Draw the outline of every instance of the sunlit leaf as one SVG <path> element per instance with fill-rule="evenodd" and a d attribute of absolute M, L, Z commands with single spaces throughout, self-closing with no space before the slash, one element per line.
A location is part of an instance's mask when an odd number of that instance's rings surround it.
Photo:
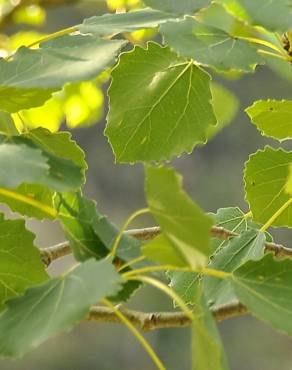
<path fill-rule="evenodd" d="M 245 172 L 244 176 L 245 184 L 246 197 L 253 215 L 254 220 L 261 223 L 265 223 L 288 201 L 290 197 L 285 191 L 285 187 L 289 171 L 289 167 L 292 162 L 292 152 L 288 152 L 282 149 L 277 150 L 267 146 L 264 150 L 260 150 L 251 155 L 245 166 Z M 291 211 L 292 205 L 290 205 L 277 217 L 272 226 L 292 226 L 292 215 Z"/>
<path fill-rule="evenodd" d="M 248 114 L 252 121 L 261 132 L 266 136 L 272 137 L 281 141 L 292 138 L 292 100 L 284 100 L 280 101 L 276 100 L 261 100 L 254 102 L 254 104 L 246 109 L 247 114 Z"/>
<path fill-rule="evenodd" d="M 186 62 L 167 48 L 162 48 L 157 44 L 150 42 L 146 50 L 137 46 L 132 52 L 123 54 L 118 65 L 112 73 L 113 80 L 109 90 L 110 104 L 107 127 L 105 132 L 111 144 L 118 162 L 132 162 L 168 159 L 175 155 L 179 155 L 185 152 L 191 152 L 196 144 L 206 142 L 209 127 L 215 124 L 216 120 L 210 103 L 211 97 L 209 83 L 211 77 L 191 62 Z"/>
<path fill-rule="evenodd" d="M 145 193 L 148 205 L 152 214 L 160 226 L 165 236 L 173 246 L 183 260 L 192 266 L 200 266 L 204 265 L 211 250 L 210 245 L 210 231 L 212 224 L 212 218 L 206 215 L 188 196 L 182 189 L 182 178 L 176 174 L 173 169 L 165 167 L 146 167 Z"/>

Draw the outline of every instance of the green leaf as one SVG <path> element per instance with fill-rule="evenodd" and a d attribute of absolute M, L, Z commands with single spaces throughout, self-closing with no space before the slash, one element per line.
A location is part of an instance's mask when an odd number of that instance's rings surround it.
<path fill-rule="evenodd" d="M 221 227 L 232 232 L 239 233 L 243 232 L 247 230 L 247 221 L 245 215 L 240 208 L 236 207 L 229 207 L 223 208 L 218 209 L 216 214 L 213 215 L 216 227 Z M 229 243 L 227 240 L 223 240 L 216 238 L 212 238 L 212 248 L 214 252 Z"/>
<path fill-rule="evenodd" d="M 175 155 L 179 155 L 185 152 L 191 152 L 196 144 L 206 142 L 209 126 L 215 124 L 216 120 L 210 103 L 211 97 L 209 85 L 210 76 L 190 62 L 186 62 L 167 48 L 162 48 L 157 44 L 150 42 L 146 50 L 137 46 L 132 52 L 122 54 L 119 64 L 112 73 L 113 80 L 109 90 L 110 104 L 107 127 L 105 132 L 111 144 L 118 162 L 129 162 L 159 160 L 168 159 Z"/>
<path fill-rule="evenodd" d="M 46 207 L 53 207 L 53 200 L 54 192 L 47 187 L 42 185 L 36 184 L 22 184 L 15 189 L 16 194 L 22 195 L 31 199 L 35 200 L 39 202 Z M 20 214 L 26 216 L 42 220 L 46 218 L 50 219 L 54 219 L 54 216 L 45 211 L 23 202 L 23 201 L 0 194 L 0 202 L 8 205 L 11 210 Z"/>
<path fill-rule="evenodd" d="M 190 272 L 168 271 L 167 276 L 170 280 L 169 285 L 184 301 L 188 305 L 195 305 L 196 301 L 196 294 L 200 280 L 200 275 L 196 273 Z"/>
<path fill-rule="evenodd" d="M 87 169 L 87 164 L 85 161 L 85 155 L 83 151 L 77 144 L 74 140 L 71 139 L 71 134 L 68 132 L 51 133 L 50 131 L 44 128 L 39 128 L 32 130 L 30 130 L 27 134 L 23 134 L 23 137 L 26 137 L 30 139 L 40 148 L 52 154 L 62 158 L 70 160 L 83 169 Z"/>
<path fill-rule="evenodd" d="M 74 255 L 77 260 L 82 261 L 92 257 L 99 259 L 107 255 L 111 249 L 119 231 L 117 227 L 111 223 L 108 219 L 97 211 L 95 202 L 83 197 L 78 193 L 66 193 L 68 194 L 57 195 L 55 199 L 55 206 L 59 213 L 59 217 L 67 237 L 73 250 Z M 117 256 L 124 261 L 128 261 L 141 256 L 141 242 L 134 238 L 124 235 L 120 243 L 117 252 Z"/>
<path fill-rule="evenodd" d="M 148 205 L 152 214 L 160 226 L 165 236 L 173 246 L 178 254 L 189 264 L 194 267 L 203 266 L 206 262 L 211 250 L 210 245 L 210 231 L 212 224 L 212 218 L 206 215 L 188 196 L 182 189 L 182 178 L 173 169 L 165 167 L 146 167 L 145 193 Z"/>
<path fill-rule="evenodd" d="M 121 33 L 126 32 L 133 32 L 141 29 L 148 28 L 153 28 L 173 18 L 173 16 L 156 10 L 148 9 L 144 9 L 142 10 L 125 13 L 110 14 L 106 14 L 102 16 L 96 16 L 89 18 L 85 19 L 82 24 L 75 26 L 81 33 L 91 33 L 96 35 L 105 36 L 113 34 Z"/>
<path fill-rule="evenodd" d="M 194 309 L 195 318 L 192 324 L 192 370 L 227 370 L 228 366 L 222 342 L 221 341 L 217 326 L 207 305 L 204 297 L 202 293 L 199 293 L 200 297 L 195 299 L 196 301 L 196 305 Z"/>
<path fill-rule="evenodd" d="M 236 17 L 230 9 L 222 4 L 213 2 L 210 6 L 199 13 L 196 18 L 203 23 L 210 26 L 218 28 L 233 36 L 255 37 L 256 33 L 256 29 L 243 20 Z M 236 3 L 232 0 L 233 4 Z"/>
<path fill-rule="evenodd" d="M 97 259 L 100 259 L 108 255 L 119 232 L 118 228 L 113 224 L 104 216 L 98 212 L 95 202 L 84 197 L 79 193 L 58 194 L 54 199 L 55 206 L 58 211 L 58 217 L 64 230 L 66 238 L 69 242 L 76 260 L 83 261 L 93 257 Z M 123 265 L 123 261 L 129 261 L 138 257 L 141 255 L 141 242 L 134 238 L 124 235 L 121 240 L 117 251 L 118 263 Z M 111 301 L 118 303 L 127 301 L 135 292 L 141 284 L 135 281 L 126 281 L 123 285 L 121 290 L 115 295 L 110 297 Z"/>
<path fill-rule="evenodd" d="M 33 183 L 41 183 L 49 174 L 50 167 L 45 156 L 43 154 L 41 150 L 22 144 L 2 143 L 0 145 L 0 187 L 14 188 L 24 182 Z"/>
<path fill-rule="evenodd" d="M 213 99 L 213 107 L 217 121 L 217 126 L 210 126 L 208 132 L 208 139 L 212 138 L 215 135 L 225 127 L 232 122 L 238 111 L 240 105 L 238 100 L 236 96 L 230 91 L 221 85 L 216 83 L 211 83 L 211 91 Z"/>
<path fill-rule="evenodd" d="M 0 310 L 3 309 L 3 304 L 9 299 L 21 294 L 29 287 L 35 284 L 40 283 L 48 279 L 48 276 L 45 270 L 44 265 L 41 260 L 39 251 L 34 245 L 35 235 L 26 229 L 24 220 L 5 220 L 2 214 L 0 214 L 0 300 Z"/>
<path fill-rule="evenodd" d="M 165 235 L 161 234 L 145 245 L 142 248 L 143 255 L 147 258 L 155 262 L 162 264 L 169 264 L 175 266 L 185 266 L 186 262 L 184 258 L 180 255 L 169 241 Z"/>
<path fill-rule="evenodd" d="M 290 165 L 289 169 L 289 173 L 287 181 L 285 186 L 285 190 L 288 194 L 292 195 L 292 165 Z"/>
<path fill-rule="evenodd" d="M 11 117 L 11 115 L 6 112 L 2 111 L 0 111 L 0 133 L 3 134 L 11 136 L 14 135 L 18 135 L 19 133 Z"/>
<path fill-rule="evenodd" d="M 246 162 L 244 175 L 246 198 L 249 204 L 250 209 L 256 222 L 265 223 L 288 201 L 290 197 L 285 191 L 285 186 L 289 171 L 289 167 L 292 162 L 292 152 L 288 152 L 282 149 L 277 150 L 267 146 L 262 150 L 260 150 L 250 156 L 249 160 Z M 286 208 L 273 223 L 272 226 L 292 226 L 292 215 L 291 211 L 292 205 Z"/>
<path fill-rule="evenodd" d="M 193 305 L 195 304 L 195 294 L 198 287 L 197 286 L 200 280 L 198 279 L 200 275 L 196 273 L 190 272 L 171 272 L 170 270 L 167 274 L 170 280 L 170 285 L 176 292 L 185 302 L 186 304 Z M 219 208 L 216 214 L 212 214 L 216 227 L 222 227 L 230 231 L 239 233 L 243 232 L 247 230 L 247 222 L 244 213 L 237 207 Z M 211 245 L 213 253 L 219 250 L 228 244 L 228 240 L 223 240 L 216 238 L 211 238 Z"/>
<path fill-rule="evenodd" d="M 290 139 L 292 138 L 292 100 L 284 100 L 280 101 L 274 100 L 261 100 L 254 102 L 254 104 L 246 109 L 246 111 L 252 121 L 256 126 L 262 133 L 263 135 L 277 139 L 280 141 Z"/>
<path fill-rule="evenodd" d="M 23 135 L 9 138 L 9 141 L 17 146 L 23 147 L 24 144 L 29 149 L 37 150 L 41 149 L 41 153 L 46 161 L 46 166 L 48 166 L 46 175 L 34 180 L 21 181 L 21 182 L 38 183 L 60 192 L 79 189 L 85 182 L 85 170 L 87 167 L 84 157 L 83 151 L 77 146 L 75 142 L 70 139 L 70 134 L 63 133 L 57 134 L 53 134 L 45 129 L 40 128 Z M 12 166 L 14 165 L 11 163 L 11 170 L 15 170 Z M 8 176 L 9 172 L 5 175 Z"/>
<path fill-rule="evenodd" d="M 232 70 L 237 71 L 252 72 L 257 64 L 262 61 L 261 57 L 257 54 L 257 50 L 254 45 L 244 40 L 234 37 L 223 31 L 217 28 L 203 24 L 189 17 L 176 22 L 166 23 L 160 26 L 160 30 L 164 37 L 166 43 L 177 52 L 183 56 L 194 60 L 201 64 L 212 67 L 221 71 L 228 71 Z"/>
<path fill-rule="evenodd" d="M 239 299 L 249 310 L 249 311 L 259 319 L 271 324 L 274 328 L 292 336 L 292 261 L 287 259 L 280 261 L 276 261 L 271 254 L 267 254 L 262 260 L 256 262 L 251 260 L 235 271 L 230 279 L 234 290 Z"/>
<path fill-rule="evenodd" d="M 95 77 L 101 72 L 114 64 L 117 54 L 125 44 L 125 41 L 119 40 L 101 40 L 94 36 L 88 35 L 85 36 L 81 35 L 70 36 L 66 35 L 41 44 L 39 49 L 34 50 L 21 47 L 16 53 L 11 61 L 0 60 L 0 105 L 1 109 L 11 112 L 16 112 L 20 110 L 42 105 L 51 95 L 53 91 L 60 90 L 65 83 L 77 81 L 89 80 Z"/>
<path fill-rule="evenodd" d="M 117 273 L 109 260 L 96 261 L 90 260 L 81 264 L 72 271 L 58 278 L 54 278 L 43 284 L 28 289 L 24 295 L 8 302 L 7 308 L 0 317 L 0 355 L 4 357 L 19 357 L 40 344 L 49 338 L 61 332 L 69 330 L 87 316 L 90 306 L 103 298 L 118 292 L 122 280 L 119 274 Z"/>
<path fill-rule="evenodd" d="M 228 244 L 219 250 L 213 257 L 208 267 L 217 270 L 221 270 L 227 272 L 232 272 L 242 264 L 249 260 L 258 260 L 262 258 L 264 254 L 265 234 L 257 231 L 258 230 L 249 230 L 243 232 L 241 235 L 230 240 Z M 207 276 L 204 277 L 205 293 L 208 300 L 208 304 L 215 307 L 231 303 L 236 300 L 230 281 Z"/>
<path fill-rule="evenodd" d="M 192 14 L 200 9 L 204 7 L 206 7 L 210 4 L 211 0 L 179 0 L 181 1 L 173 0 L 143 0 L 144 3 L 149 7 L 163 11 L 167 13 L 184 14 Z"/>
<path fill-rule="evenodd" d="M 256 0 L 258 1 L 250 0 L 237 0 L 238 2 L 247 13 L 250 18 L 250 20 L 253 24 L 264 27 L 272 31 L 280 31 L 284 32 L 290 30 L 292 26 L 292 9 L 290 0 Z"/>

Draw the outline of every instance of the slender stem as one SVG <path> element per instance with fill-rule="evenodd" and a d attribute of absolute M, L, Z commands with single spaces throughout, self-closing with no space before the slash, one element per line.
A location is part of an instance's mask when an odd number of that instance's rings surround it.
<path fill-rule="evenodd" d="M 44 42 L 54 39 L 58 37 L 72 33 L 77 31 L 78 30 L 74 27 L 68 27 L 70 28 L 63 29 L 59 31 L 53 33 L 38 40 L 37 40 L 26 46 L 27 48 L 31 48 Z"/>
<path fill-rule="evenodd" d="M 178 267 L 171 265 L 161 265 L 159 266 L 150 266 L 132 270 L 123 274 L 123 276 L 127 279 L 138 274 L 144 273 L 148 273 L 158 271 L 174 271 L 191 272 L 203 274 L 211 276 L 222 279 L 224 279 L 230 276 L 232 274 L 223 271 L 207 268 L 202 268 L 194 269 L 190 267 Z"/>
<path fill-rule="evenodd" d="M 246 37 L 240 36 L 239 39 L 243 39 L 249 41 L 249 42 L 265 46 L 276 51 L 281 55 L 286 56 L 286 52 L 280 48 L 276 45 L 268 41 L 261 39 L 249 37 Z"/>
<path fill-rule="evenodd" d="M 245 219 L 252 218 L 252 212 L 250 211 L 248 211 L 244 216 Z"/>
<path fill-rule="evenodd" d="M 8 189 L 0 188 L 0 195 L 16 200 L 29 205 L 42 211 L 47 214 L 51 217 L 56 218 L 58 213 L 55 209 L 36 200 L 27 196 L 18 193 Z"/>
<path fill-rule="evenodd" d="M 120 267 L 118 271 L 120 272 L 126 268 L 144 260 L 145 258 L 144 256 L 140 256 L 136 258 L 132 260 L 131 260 L 128 262 L 124 264 Z"/>
<path fill-rule="evenodd" d="M 120 242 L 125 231 L 128 227 L 133 221 L 133 220 L 141 215 L 145 214 L 150 212 L 149 208 L 143 208 L 145 209 L 141 209 L 133 213 L 126 221 L 122 227 L 114 242 L 110 253 L 109 254 L 110 257 L 114 257 L 115 256 Z"/>
<path fill-rule="evenodd" d="M 176 292 L 160 281 L 156 279 L 146 276 L 139 275 L 131 278 L 128 278 L 128 280 L 140 281 L 147 284 L 151 285 L 156 288 L 162 291 L 174 301 L 177 303 L 177 304 L 188 318 L 193 321 L 195 317 L 193 313 L 188 307 L 183 300 Z"/>
<path fill-rule="evenodd" d="M 281 53 L 281 55 L 271 52 L 264 50 L 260 49 L 259 48 L 258 53 L 274 57 L 275 58 L 285 61 L 290 61 L 290 57 L 287 55 L 284 57 Z"/>
<path fill-rule="evenodd" d="M 28 132 L 28 129 L 26 124 L 20 113 L 20 112 L 15 113 L 17 114 L 17 116 L 19 119 L 22 125 L 23 131 L 24 132 Z"/>
<path fill-rule="evenodd" d="M 289 198 L 274 214 L 261 228 L 260 231 L 265 232 L 274 222 L 292 203 L 292 198 Z"/>
<path fill-rule="evenodd" d="M 109 307 L 120 320 L 121 322 L 125 324 L 128 328 L 141 344 L 145 350 L 147 352 L 154 362 L 159 370 L 166 370 L 166 369 L 152 348 L 142 335 L 139 332 L 127 317 L 110 302 L 106 299 L 105 298 L 102 302 L 102 303 Z"/>
<path fill-rule="evenodd" d="M 56 38 L 64 35 L 72 33 L 77 31 L 78 30 L 73 27 L 70 27 L 56 32 L 49 35 L 38 40 L 33 42 L 25 47 L 30 48 L 31 48 L 42 43 Z M 14 53 L 11 54 L 6 57 L 6 59 L 7 61 L 11 59 L 13 57 Z"/>

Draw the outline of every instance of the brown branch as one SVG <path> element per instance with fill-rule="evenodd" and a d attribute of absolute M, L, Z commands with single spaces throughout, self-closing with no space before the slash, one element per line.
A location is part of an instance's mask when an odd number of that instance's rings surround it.
<path fill-rule="evenodd" d="M 20 0 L 15 6 L 11 6 L 11 7 L 0 19 L 0 30 L 2 31 L 9 26 L 13 24 L 13 20 L 16 13 L 22 8 L 32 5 L 37 5 L 45 7 L 47 7 L 65 5 L 70 5 L 75 3 L 79 0 Z"/>
<path fill-rule="evenodd" d="M 173 328 L 191 326 L 191 319 L 182 312 L 158 312 L 148 313 L 131 310 L 123 308 L 120 308 L 121 311 L 133 325 L 145 331 L 150 331 L 165 328 Z M 248 314 L 246 307 L 239 303 L 234 303 L 228 305 L 222 306 L 212 311 L 214 319 L 219 322 L 236 316 Z M 95 306 L 91 308 L 88 318 L 88 320 L 106 323 L 121 323 L 120 319 L 116 315 L 113 311 L 106 307 L 100 306 Z"/>
<path fill-rule="evenodd" d="M 68 242 L 64 242 L 52 247 L 46 248 L 41 250 L 42 259 L 47 266 L 52 262 L 57 259 L 61 257 L 65 256 L 71 253 L 71 249 Z M 156 227 L 145 228 L 141 229 L 135 229 L 126 231 L 126 234 L 141 240 L 145 241 L 150 240 L 154 238 L 160 234 L 160 228 L 156 226 Z M 283 246 L 278 244 L 267 242 L 265 245 L 265 252 L 272 252 L 276 257 L 281 258 L 285 257 L 292 258 L 292 249 Z M 221 227 L 211 227 L 211 236 L 219 238 L 217 239 L 227 240 L 234 237 L 240 235 L 230 231 Z"/>

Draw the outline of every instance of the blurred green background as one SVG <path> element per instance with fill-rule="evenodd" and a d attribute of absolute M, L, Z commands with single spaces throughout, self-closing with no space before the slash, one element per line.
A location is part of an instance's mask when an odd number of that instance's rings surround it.
<path fill-rule="evenodd" d="M 184 176 L 185 188 L 204 210 L 213 212 L 222 207 L 238 205 L 247 212 L 247 206 L 244 200 L 242 175 L 244 162 L 248 159 L 249 154 L 268 143 L 277 144 L 262 137 L 250 122 L 243 110 L 255 100 L 270 98 L 292 98 L 291 80 L 283 79 L 266 67 L 258 67 L 255 74 L 250 74 L 234 80 L 224 79 L 215 75 L 214 79 L 228 87 L 240 101 L 240 109 L 231 125 L 224 129 L 206 145 L 196 149 L 192 155 L 185 155 L 171 162 Z M 52 339 L 22 359 L 14 361 L 0 361 L 0 370 L 149 370 L 154 369 L 154 365 L 127 329 L 117 325 L 102 325 L 91 322 L 81 324 L 71 332 Z M 132 211 L 145 206 L 143 191 L 143 169 L 141 165 L 130 166 L 114 164 L 114 158 L 103 132 L 105 121 L 104 116 L 96 125 L 72 130 L 73 136 L 85 151 L 89 166 L 88 177 L 85 191 L 86 195 L 96 200 L 100 210 L 106 214 L 119 225 Z M 265 370 L 292 369 L 292 340 L 274 331 L 267 326 L 250 317 L 241 317 L 220 324 L 220 329 L 232 370 Z M 190 369 L 190 334 L 188 329 L 168 329 L 146 334 L 147 338 L 165 364 L 168 370 Z M 58 7 L 48 7 L 45 21 L 40 30 L 47 33 L 79 23 L 86 17 L 104 13 L 108 9 L 104 1 L 86 0 Z M 171 310 L 171 302 L 160 293 L 150 288 L 145 288 L 140 290 L 129 306 L 146 310 Z M 42 247 L 63 241 L 65 237 L 57 223 L 28 221 L 28 225 L 37 235 L 36 244 Z M 277 241 L 289 246 L 290 231 L 277 230 L 274 234 Z M 54 264 L 50 269 L 51 274 L 55 274 L 73 261 L 67 258 Z M 13 25 L 4 30 L 11 34 L 27 26 Z M 146 218 L 135 226 L 152 226 L 152 221 Z"/>

